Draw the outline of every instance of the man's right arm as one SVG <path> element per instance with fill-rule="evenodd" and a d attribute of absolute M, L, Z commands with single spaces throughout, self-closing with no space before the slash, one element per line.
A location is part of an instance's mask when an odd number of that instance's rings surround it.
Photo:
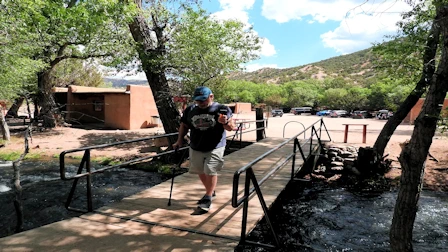
<path fill-rule="evenodd" d="M 183 143 L 184 136 L 187 134 L 189 129 L 187 124 L 186 124 L 182 122 L 180 124 L 178 137 L 177 142 L 173 144 L 173 149 L 178 149 L 176 148 L 182 147 Z"/>

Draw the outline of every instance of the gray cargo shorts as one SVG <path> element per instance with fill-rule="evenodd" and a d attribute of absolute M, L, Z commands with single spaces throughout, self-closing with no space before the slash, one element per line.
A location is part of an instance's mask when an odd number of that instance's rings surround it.
<path fill-rule="evenodd" d="M 189 173 L 194 174 L 218 175 L 218 171 L 219 171 L 223 168 L 224 160 L 223 158 L 224 154 L 225 147 L 220 147 L 208 152 L 204 152 L 196 151 L 190 148 L 189 150 L 190 164 Z"/>

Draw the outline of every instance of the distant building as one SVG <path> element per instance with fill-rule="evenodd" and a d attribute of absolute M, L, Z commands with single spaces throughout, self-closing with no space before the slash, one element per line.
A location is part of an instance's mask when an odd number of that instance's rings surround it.
<path fill-rule="evenodd" d="M 67 88 L 54 88 L 53 90 L 55 99 L 58 104 L 65 115 L 66 122 L 83 124 L 84 123 L 104 123 L 104 127 L 128 130 L 153 127 L 161 126 L 159 115 L 152 92 L 149 86 L 127 85 L 125 89 L 103 88 L 98 88 L 78 86 L 71 85 Z"/>
<path fill-rule="evenodd" d="M 252 111 L 251 104 L 252 103 L 234 102 L 236 103 L 224 104 L 226 105 L 231 109 L 233 113 L 237 114 L 248 113 Z"/>
<path fill-rule="evenodd" d="M 420 113 L 423 106 L 425 100 L 424 98 L 420 98 L 419 100 L 414 106 L 403 121 L 405 123 L 413 124 Z M 443 104 L 442 106 L 442 110 L 448 107 L 448 99 L 445 99 Z"/>

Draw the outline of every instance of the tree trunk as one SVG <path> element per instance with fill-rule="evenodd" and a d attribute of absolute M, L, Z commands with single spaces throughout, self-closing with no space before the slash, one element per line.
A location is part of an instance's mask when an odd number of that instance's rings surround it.
<path fill-rule="evenodd" d="M 431 84 L 421 112 L 416 120 L 414 130 L 410 142 L 403 149 L 400 155 L 399 160 L 402 168 L 402 172 L 399 191 L 390 232 L 390 242 L 392 251 L 413 251 L 412 242 L 412 236 L 413 226 L 418 208 L 418 202 L 422 185 L 424 173 L 425 163 L 436 129 L 441 110 L 440 103 L 442 105 L 448 90 L 448 4 L 438 8 L 434 22 L 438 24 L 441 30 L 442 40 L 441 47 L 442 55 L 436 73 L 431 80 Z"/>
<path fill-rule="evenodd" d="M 50 76 L 51 68 L 38 73 L 38 89 L 37 101 L 40 108 L 41 108 L 38 117 L 43 120 L 43 127 L 52 128 L 56 127 L 56 120 L 55 116 L 57 112 L 57 108 L 52 91 L 52 87 L 50 84 Z"/>
<path fill-rule="evenodd" d="M 22 104 L 23 104 L 24 98 L 25 97 L 20 97 L 16 99 L 15 98 L 14 102 L 9 109 L 7 113 L 7 116 L 10 116 L 16 118 L 18 117 L 18 111 Z"/>
<path fill-rule="evenodd" d="M 165 133 L 173 133 L 178 131 L 179 123 L 179 113 L 172 99 L 170 92 L 170 88 L 167 81 L 165 73 L 165 67 L 160 63 L 163 58 L 165 50 L 165 38 L 163 38 L 163 26 L 158 26 L 154 20 L 154 26 L 151 30 L 141 13 L 134 18 L 132 23 L 129 24 L 130 31 L 134 39 L 139 45 L 138 51 L 142 66 L 153 94 L 161 121 L 162 121 Z M 170 146 L 177 140 L 177 136 L 169 137 Z M 153 41 L 151 37 L 151 31 L 156 32 L 157 41 Z"/>
<path fill-rule="evenodd" d="M 431 80 L 435 70 L 435 58 L 440 38 L 440 26 L 434 22 L 428 35 L 426 46 L 426 49 L 423 56 L 423 72 L 421 78 L 414 89 L 411 93 L 400 106 L 391 118 L 387 121 L 379 135 L 373 147 L 378 155 L 378 158 L 382 158 L 384 154 L 384 151 L 390 139 L 398 125 L 403 121 L 410 111 L 426 91 L 430 81 Z"/>
<path fill-rule="evenodd" d="M 22 191 L 21 183 L 20 178 L 20 165 L 22 161 L 29 152 L 29 143 L 28 139 L 30 135 L 30 127 L 29 125 L 25 132 L 24 139 L 24 151 L 18 159 L 13 162 L 13 166 L 14 178 L 13 176 L 14 192 L 15 196 L 14 201 L 14 205 L 16 213 L 17 220 L 15 232 L 17 233 L 23 231 L 24 216 L 23 214 Z"/>
<path fill-rule="evenodd" d="M 19 165 L 20 167 L 20 162 L 13 162 L 14 178 L 13 180 L 14 184 L 14 191 L 15 197 L 13 202 L 16 214 L 17 219 L 15 231 L 17 233 L 23 231 L 24 216 L 23 214 L 22 193 L 22 188 L 20 182 L 20 170 Z"/>
<path fill-rule="evenodd" d="M 9 128 L 6 122 L 3 111 L 0 108 L 0 121 L 1 125 L 2 139 L 6 141 L 10 141 L 10 133 Z"/>

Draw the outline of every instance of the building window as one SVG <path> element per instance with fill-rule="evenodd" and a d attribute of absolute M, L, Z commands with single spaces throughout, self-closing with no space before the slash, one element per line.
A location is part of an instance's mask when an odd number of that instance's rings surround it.
<path fill-rule="evenodd" d="M 103 109 L 103 103 L 100 101 L 95 101 L 93 102 L 94 104 L 94 111 L 102 111 Z"/>

